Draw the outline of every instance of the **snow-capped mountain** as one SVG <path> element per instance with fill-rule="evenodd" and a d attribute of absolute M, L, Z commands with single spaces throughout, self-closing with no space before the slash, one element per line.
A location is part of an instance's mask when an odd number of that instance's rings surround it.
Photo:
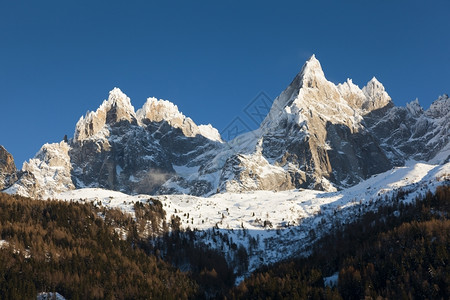
<path fill-rule="evenodd" d="M 178 166 L 184 166 L 191 163 L 198 168 L 205 160 L 211 157 L 222 143 L 219 133 L 210 125 L 197 126 L 192 120 L 179 112 L 177 106 L 167 101 L 149 98 L 142 108 L 135 112 L 129 98 L 117 88 L 111 91 L 108 99 L 94 112 L 89 112 L 77 122 L 74 138 L 69 141 L 70 149 L 68 153 L 71 163 L 71 178 L 76 188 L 87 187 L 102 187 L 113 190 L 118 190 L 128 193 L 155 193 L 161 190 L 164 183 L 171 178 L 179 176 L 176 171 Z M 191 190 L 191 193 L 203 194 L 212 188 L 204 181 L 198 191 Z"/>
<path fill-rule="evenodd" d="M 87 187 L 99 187 L 131 193 L 179 192 L 184 186 L 189 186 L 187 193 L 204 194 L 213 189 L 211 183 L 198 176 L 187 183 L 184 179 L 184 171 L 190 168 L 197 171 L 206 161 L 214 157 L 223 143 L 217 130 L 210 125 L 198 125 L 178 111 L 178 107 L 168 101 L 149 98 L 142 108 L 135 112 L 129 98 L 116 87 L 110 92 L 109 96 L 95 112 L 89 112 L 77 122 L 73 139 L 56 144 L 45 144 L 35 157 L 24 164 L 20 179 L 7 189 L 7 192 L 36 197 L 50 197 L 64 190 Z M 170 178 L 177 181 L 177 190 L 172 190 L 170 184 L 163 186 Z"/>
<path fill-rule="evenodd" d="M 268 190 L 283 190 L 295 188 L 305 188 L 331 191 L 351 186 L 373 175 L 403 164 L 408 158 L 429 161 L 449 145 L 448 131 L 450 117 L 448 110 L 448 96 L 441 96 L 426 112 L 415 102 L 404 108 L 395 107 L 383 86 L 376 78 L 371 79 L 366 86 L 361 89 L 349 80 L 343 84 L 335 85 L 326 79 L 318 60 L 313 55 L 285 91 L 276 98 L 270 111 L 258 130 L 237 138 L 239 145 L 231 144 L 238 151 L 227 159 L 222 170 L 220 185 L 221 189 L 229 191 Z M 448 159 L 448 153 L 443 151 L 443 160 Z"/>
<path fill-rule="evenodd" d="M 336 85 L 326 79 L 319 61 L 312 55 L 291 83 L 274 101 L 270 111 L 257 130 L 245 133 L 228 142 L 223 141 L 218 131 L 210 125 L 198 125 L 179 111 L 176 105 L 168 101 L 149 98 L 141 109 L 135 111 L 129 98 L 118 88 L 114 89 L 96 111 L 89 112 L 78 121 L 72 138 L 53 144 L 45 144 L 34 158 L 24 163 L 21 171 L 17 171 L 12 156 L 0 146 L 0 187 L 4 192 L 39 198 L 51 198 L 74 201 L 87 201 L 104 208 L 119 208 L 135 217 L 135 203 L 151 203 L 157 199 L 162 205 L 166 216 L 157 227 L 166 228 L 175 219 L 183 229 L 191 228 L 199 246 L 219 250 L 229 263 L 239 259 L 237 249 L 244 249 L 248 255 L 248 267 L 236 272 L 242 277 L 262 265 L 305 254 L 317 239 L 334 229 L 334 225 L 351 223 L 361 215 L 391 204 L 402 196 L 402 203 L 408 203 L 441 185 L 448 185 L 450 180 L 450 146 L 449 139 L 450 101 L 447 95 L 441 96 L 425 111 L 416 100 L 403 107 L 396 107 L 383 86 L 375 77 L 361 89 L 349 79 L 344 83 Z M 123 238 L 128 234 L 118 227 Z M 155 242 L 159 233 L 151 233 Z"/>
<path fill-rule="evenodd" d="M 149 98 L 142 108 L 135 112 L 129 98 L 118 88 L 114 89 L 96 111 L 88 113 L 77 122 L 73 138 L 57 144 L 44 145 L 35 157 L 24 165 L 17 181 L 1 181 L 7 192 L 36 197 L 50 197 L 62 191 L 83 188 L 103 188 L 133 194 L 184 194 L 210 196 L 218 192 L 241 192 L 259 190 L 277 191 L 303 188 L 328 191 L 333 191 L 352 186 L 374 175 L 404 164 L 406 160 L 411 159 L 443 163 L 449 160 L 449 98 L 445 95 L 436 100 L 426 112 L 415 100 L 405 107 L 395 107 L 381 83 L 374 77 L 362 90 L 349 79 L 345 83 L 336 85 L 326 79 L 319 61 L 312 55 L 291 83 L 274 101 L 270 112 L 257 130 L 242 135 L 229 142 L 224 142 L 217 130 L 210 125 L 196 125 L 193 120 L 183 115 L 176 106 L 168 101 Z"/>

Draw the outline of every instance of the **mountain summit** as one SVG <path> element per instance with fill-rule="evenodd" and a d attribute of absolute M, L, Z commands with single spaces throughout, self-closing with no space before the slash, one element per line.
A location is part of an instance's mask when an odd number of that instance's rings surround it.
<path fill-rule="evenodd" d="M 409 159 L 431 161 L 435 163 L 448 162 L 450 151 L 448 130 L 450 117 L 448 95 L 440 96 L 427 111 L 420 107 L 416 100 L 403 107 L 396 107 L 382 84 L 374 77 L 361 89 L 349 79 L 338 86 L 327 80 L 320 63 L 313 54 L 290 84 L 274 101 L 268 114 L 257 130 L 242 135 L 227 143 L 223 142 L 217 130 L 210 125 L 198 125 L 179 111 L 177 106 L 168 101 L 149 97 L 143 107 L 136 112 L 129 98 L 116 87 L 95 112 L 89 112 L 77 122 L 73 139 L 58 144 L 44 145 L 35 158 L 24 164 L 17 180 L 1 181 L 7 192 L 36 197 L 48 197 L 65 190 L 88 187 L 98 187 L 130 193 L 211 195 L 222 191 L 239 192 L 255 190 L 283 190 L 301 188 L 333 191 L 351 186 L 373 175 L 404 164 Z"/>
<path fill-rule="evenodd" d="M 363 124 L 363 116 L 377 107 L 389 105 L 385 100 L 390 99 L 380 82 L 373 80 L 369 81 L 366 95 L 366 87 L 361 90 L 349 80 L 343 85 L 338 86 L 327 80 L 317 59 L 313 55 L 305 64 L 289 86 L 276 98 L 268 115 L 257 132 L 255 138 L 262 149 L 244 157 L 239 155 L 234 158 L 242 167 L 234 172 L 223 185 L 224 189 L 232 189 L 238 191 L 250 189 L 282 189 L 299 187 L 324 190 L 332 190 L 352 185 L 367 177 L 387 170 L 393 166 L 379 146 L 376 139 Z M 250 183 L 246 174 L 255 164 L 252 160 L 265 161 L 272 171 L 258 172 L 253 169 L 253 179 Z M 377 105 L 368 105 L 376 101 Z M 264 178 L 259 174 L 264 174 Z"/>
<path fill-rule="evenodd" d="M 128 122 L 132 124 L 136 124 L 136 116 L 134 108 L 131 104 L 130 100 L 119 88 L 115 88 L 109 92 L 109 98 L 103 102 L 99 108 L 94 112 L 87 112 L 85 116 L 80 118 L 76 125 L 74 136 L 74 141 L 81 141 L 94 136 L 104 129 L 107 124 L 110 125 L 122 121 Z"/>
<path fill-rule="evenodd" d="M 302 80 L 301 81 L 301 86 L 306 87 L 317 87 L 318 81 L 325 80 L 325 76 L 320 63 L 313 54 L 310 59 L 305 63 L 300 73 L 299 72 L 299 76 Z"/>

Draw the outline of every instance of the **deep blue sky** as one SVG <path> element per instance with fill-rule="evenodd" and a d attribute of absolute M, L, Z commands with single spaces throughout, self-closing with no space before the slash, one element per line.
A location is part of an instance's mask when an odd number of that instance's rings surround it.
<path fill-rule="evenodd" d="M 288 85 L 306 60 L 314 53 L 321 63 L 328 79 L 338 84 L 350 78 L 362 88 L 374 75 L 382 82 L 396 105 L 402 105 L 417 98 L 425 108 L 441 94 L 450 92 L 450 1 L 413 1 L 409 0 L 351 1 L 165 1 L 94 1 L 5 1 L 0 1 L 0 82 L 1 96 L 0 141 L 15 157 L 17 166 L 34 155 L 45 142 L 60 142 L 64 135 L 73 136 L 76 121 L 89 110 L 95 110 L 108 95 L 109 90 L 117 86 L 129 96 L 136 110 L 151 96 L 172 101 L 198 124 L 210 123 L 221 131 L 236 117 L 240 117 L 246 122 L 243 110 L 261 90 L 274 98 Z"/>

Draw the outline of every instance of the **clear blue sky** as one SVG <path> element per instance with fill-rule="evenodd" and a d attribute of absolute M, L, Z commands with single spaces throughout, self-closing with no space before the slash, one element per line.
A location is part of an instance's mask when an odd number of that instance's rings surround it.
<path fill-rule="evenodd" d="M 189 116 L 198 124 L 210 123 L 221 131 L 237 116 L 245 120 L 244 108 L 262 90 L 274 99 L 288 84 L 313 52 L 321 63 L 328 79 L 338 84 L 350 78 L 362 88 L 374 75 L 382 82 L 396 105 L 402 105 L 417 98 L 425 108 L 441 94 L 450 92 L 450 1 L 379 0 L 375 1 L 172 1 L 12 1 L 1 0 L 0 5 L 0 80 L 1 95 L 0 141 L 14 156 L 18 167 L 35 154 L 45 142 L 60 142 L 65 134 L 72 138 L 76 121 L 89 110 L 95 110 L 107 96 L 112 88 L 119 87 L 130 97 L 135 108 L 140 108 L 148 97 L 153 96 L 174 102 L 185 115 Z"/>

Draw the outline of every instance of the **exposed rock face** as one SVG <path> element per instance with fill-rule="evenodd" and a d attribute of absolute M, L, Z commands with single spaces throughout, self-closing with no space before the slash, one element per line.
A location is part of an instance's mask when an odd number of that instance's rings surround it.
<path fill-rule="evenodd" d="M 51 144 L 45 144 L 36 155 L 34 158 L 24 163 L 22 170 L 19 175 L 19 180 L 6 190 L 5 192 L 12 194 L 18 194 L 29 197 L 38 198 L 46 198 L 51 197 L 61 192 L 76 188 L 71 181 L 71 171 L 72 167 L 70 162 L 70 158 L 68 153 L 70 148 L 66 142 Z"/>
<path fill-rule="evenodd" d="M 129 98 L 116 87 L 95 112 L 89 112 L 77 122 L 73 139 L 59 144 L 44 145 L 35 158 L 25 163 L 19 180 L 6 191 L 34 197 L 49 197 L 64 190 L 87 187 L 100 187 L 135 194 L 185 193 L 195 195 L 210 195 L 218 191 L 283 190 L 297 188 L 307 188 L 331 191 L 351 186 L 368 177 L 404 163 L 406 159 L 429 160 L 438 163 L 449 161 L 450 148 L 449 137 L 450 101 L 447 95 L 441 96 L 425 112 L 416 100 L 403 107 L 395 107 L 381 83 L 375 77 L 361 89 L 349 79 L 343 84 L 336 85 L 326 79 L 319 61 L 313 55 L 292 82 L 275 100 L 269 113 L 258 129 L 242 135 L 227 143 L 223 142 L 218 131 L 210 125 L 196 125 L 193 120 L 183 115 L 176 106 L 168 101 L 149 98 L 142 108 L 135 112 Z M 9 179 L 9 186 L 16 179 Z"/>
<path fill-rule="evenodd" d="M 448 95 L 443 95 L 433 102 L 429 109 L 424 111 L 417 99 L 403 107 L 387 107 L 374 111 L 366 116 L 364 120 L 366 125 L 378 140 L 383 150 L 392 162 L 396 165 L 403 165 L 406 159 L 422 160 L 427 161 L 436 158 L 435 163 L 442 163 L 449 160 L 448 156 L 450 151 L 445 152 L 444 150 L 449 148 L 450 110 L 450 101 Z"/>
<path fill-rule="evenodd" d="M 179 166 L 190 166 L 198 169 L 203 160 L 211 156 L 206 153 L 221 144 L 220 134 L 210 126 L 198 126 L 191 120 L 178 111 L 177 107 L 168 101 L 149 98 L 142 108 L 136 113 L 131 105 L 128 97 L 116 88 L 111 92 L 109 97 L 96 112 L 89 113 L 78 122 L 71 145 L 70 155 L 73 166 L 73 179 L 76 187 L 94 187 L 99 186 L 110 189 L 123 191 L 129 193 L 156 193 L 162 189 L 162 185 L 170 179 L 176 180 L 179 176 L 175 170 Z M 188 193 L 203 194 L 213 188 L 206 182 L 203 188 L 198 187 L 200 178 L 188 183 L 194 188 L 188 189 Z M 171 192 L 170 184 L 163 190 Z M 205 154 L 205 158 L 201 158 L 201 154 Z M 181 177 L 177 180 L 182 182 Z"/>
<path fill-rule="evenodd" d="M 4 147 L 0 145 L 0 190 L 1 190 L 10 186 L 17 180 L 17 170 L 14 161 L 13 157 Z"/>
<path fill-rule="evenodd" d="M 389 105 L 392 105 L 390 96 L 386 92 L 384 87 L 374 76 L 368 83 L 362 90 L 362 91 L 366 97 L 366 101 L 363 102 L 362 108 L 365 114 L 374 110 L 380 109 Z"/>
<path fill-rule="evenodd" d="M 74 137 L 74 141 L 77 142 L 89 139 L 94 138 L 98 135 L 103 135 L 106 125 L 116 123 L 122 121 L 132 124 L 137 124 L 136 117 L 133 106 L 131 104 L 130 99 L 117 88 L 114 88 L 109 95 L 109 99 L 104 101 L 100 107 L 94 112 L 88 112 L 85 117 L 81 117 L 76 126 Z"/>

